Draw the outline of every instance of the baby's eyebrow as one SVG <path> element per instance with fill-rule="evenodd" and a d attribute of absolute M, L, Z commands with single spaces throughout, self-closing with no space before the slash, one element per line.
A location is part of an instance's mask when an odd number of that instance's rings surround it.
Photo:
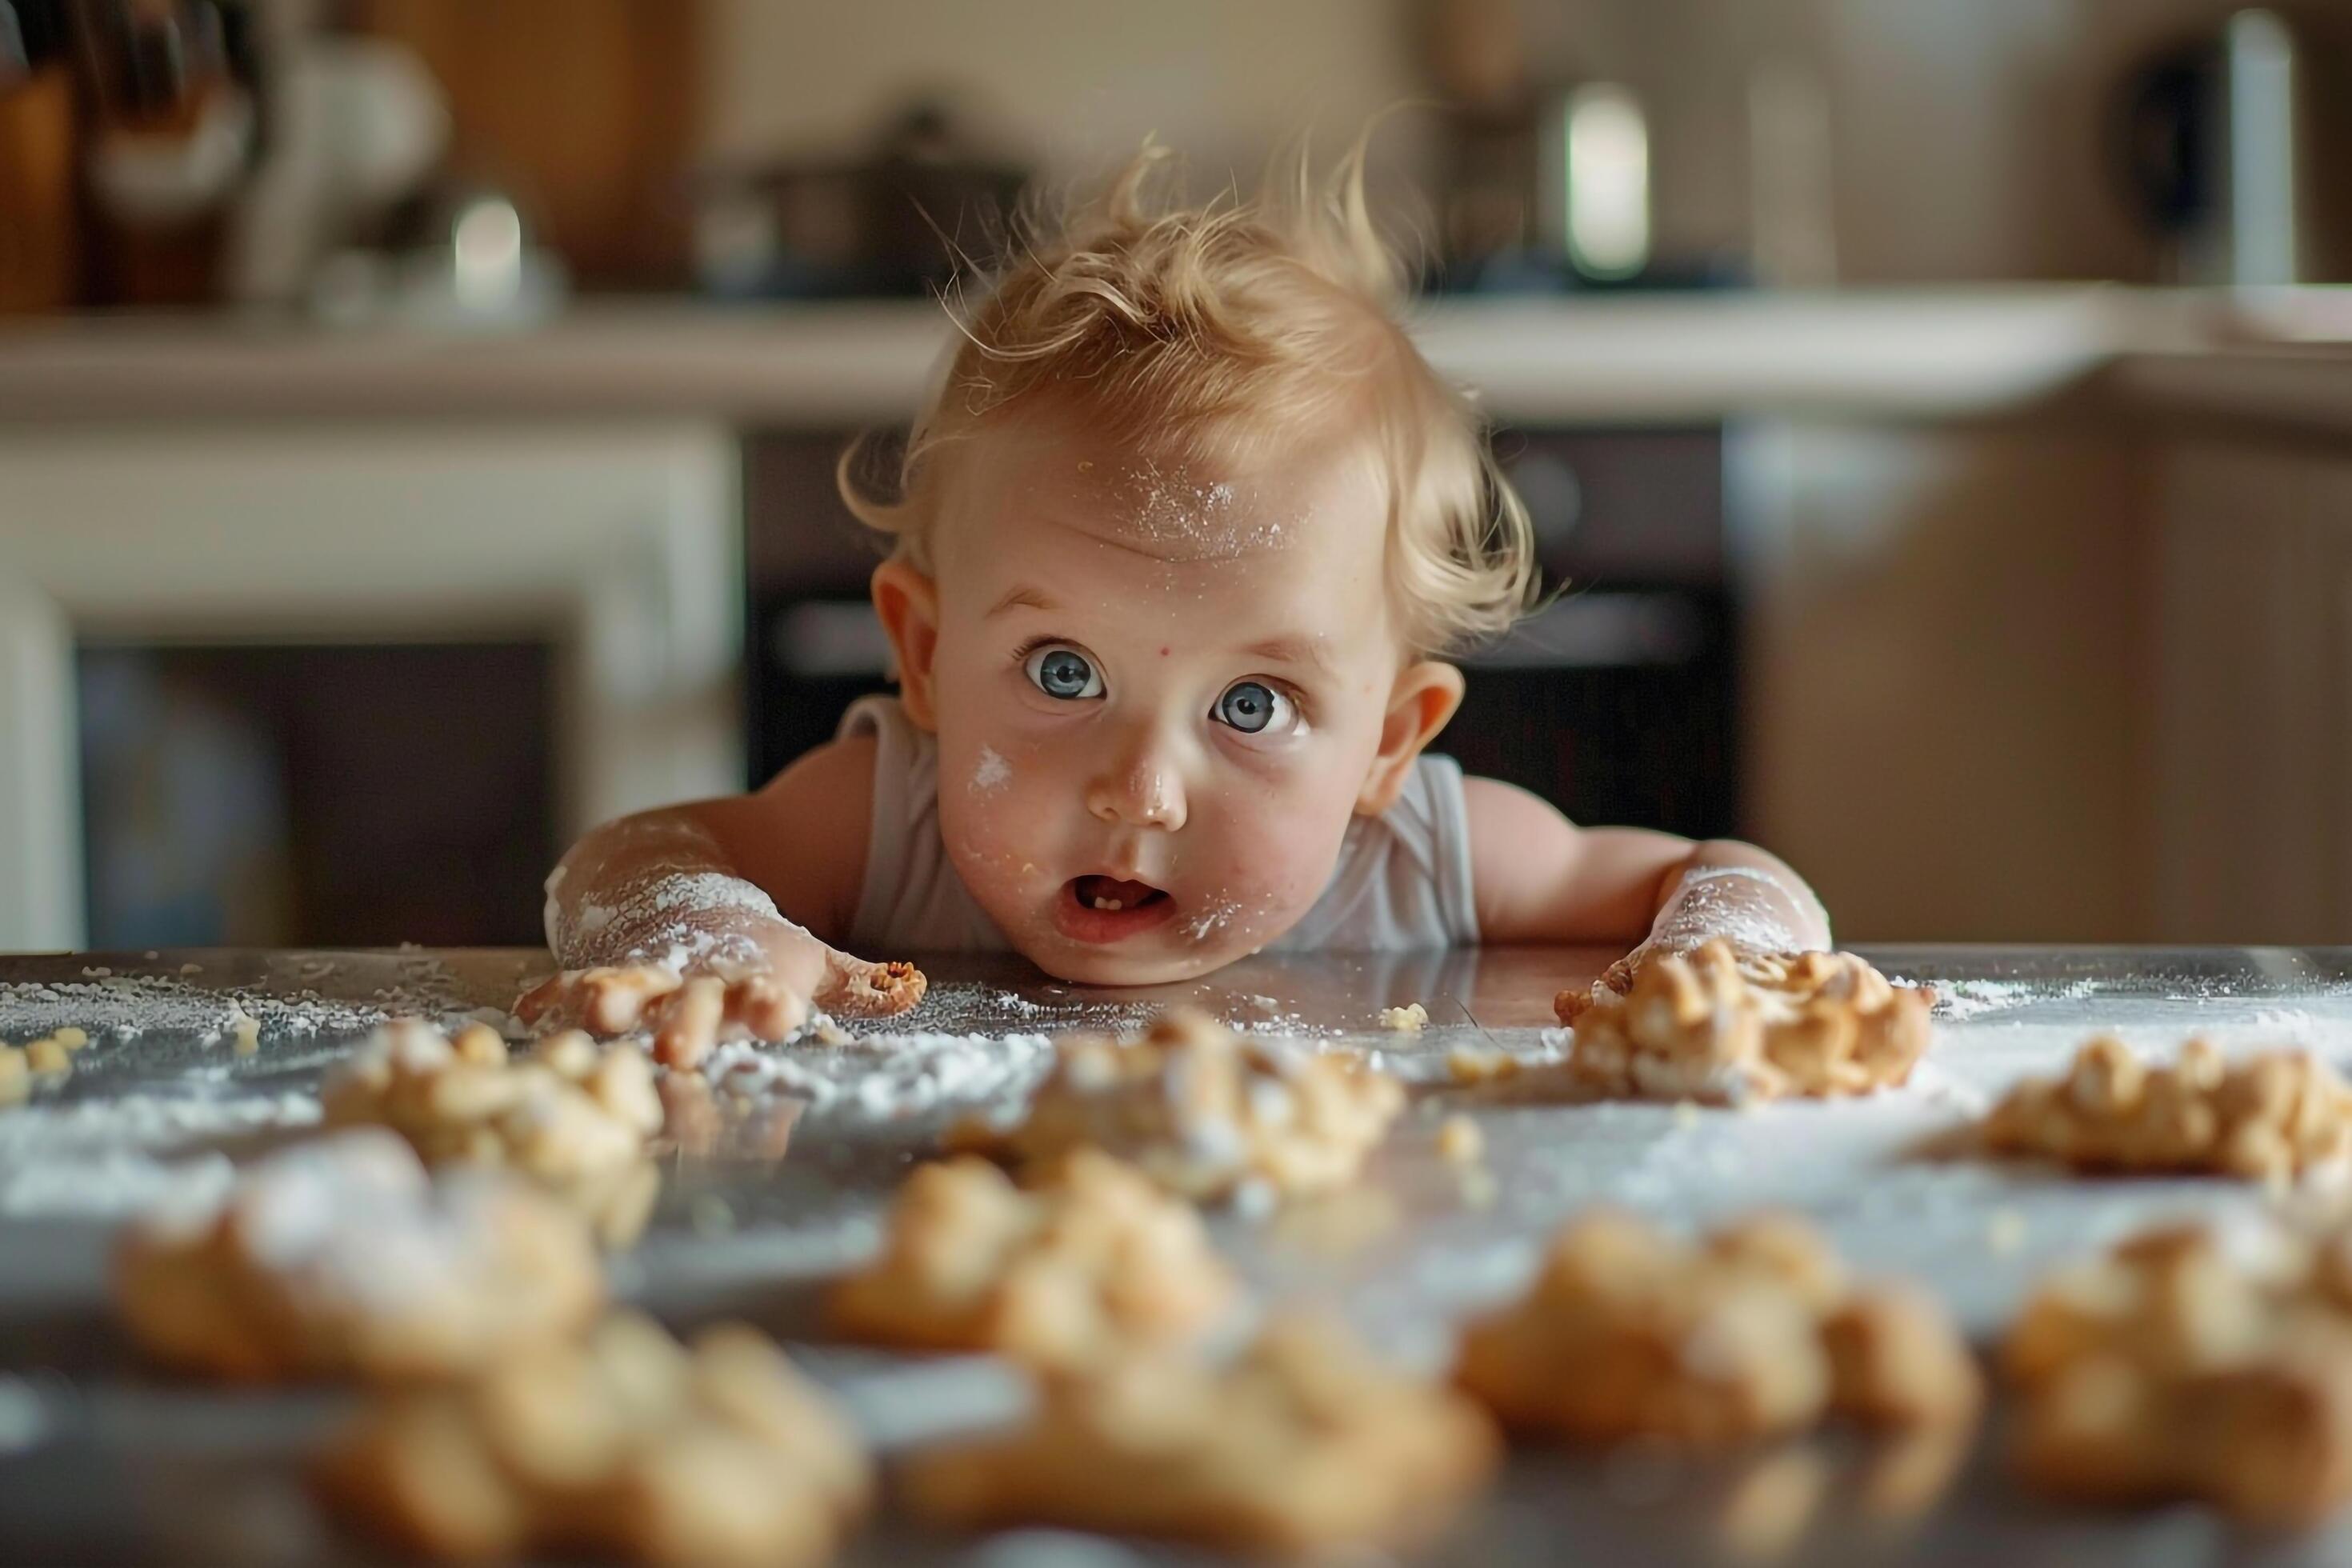
<path fill-rule="evenodd" d="M 1012 589 L 997 601 L 984 616 L 983 619 L 992 618 L 1016 607 L 1028 607 L 1045 611 L 1051 611 L 1056 608 L 1055 604 L 1040 590 L 1031 586 L 1020 585 Z"/>
<path fill-rule="evenodd" d="M 1312 666 L 1328 671 L 1329 661 L 1320 639 L 1302 637 L 1276 637 L 1252 644 L 1241 650 L 1244 656 L 1274 662 Z"/>

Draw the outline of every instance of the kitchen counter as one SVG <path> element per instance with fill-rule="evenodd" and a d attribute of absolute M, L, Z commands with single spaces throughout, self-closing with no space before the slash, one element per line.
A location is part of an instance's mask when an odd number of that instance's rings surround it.
<path fill-rule="evenodd" d="M 127 314 L 0 323 L 0 421 L 693 417 L 739 424 L 842 427 L 907 417 L 950 332 L 941 310 L 927 301 L 753 305 L 590 301 L 541 328 L 471 336 L 388 330 L 332 331 L 290 318 Z M 2341 312 L 2328 290 L 2303 290 L 2328 310 L 2247 310 L 2227 294 L 2084 284 L 1793 293 L 1747 291 L 1437 300 L 1416 310 L 1416 333 L 1433 362 L 1509 422 L 1627 425 L 1706 422 L 1759 413 L 1924 419 L 1989 417 L 2039 405 L 2140 355 L 2173 355 L 2192 365 L 2264 358 L 2278 334 Z M 2352 353 L 2305 352 L 2336 387 L 2352 387 Z"/>
<path fill-rule="evenodd" d="M 1017 1386 L 988 1360 L 903 1358 L 814 1343 L 814 1292 L 871 1244 L 882 1198 L 952 1116 L 1024 1093 L 1055 1027 L 1121 1026 L 1181 997 L 1247 1026 L 1346 1038 L 1385 1052 L 1415 1097 L 1358 1191 L 1258 1219 L 1220 1213 L 1212 1231 L 1260 1296 L 1339 1311 L 1394 1356 L 1435 1365 L 1456 1317 L 1517 1290 L 1541 1237 L 1582 1205 L 1607 1201 L 1688 1225 L 1775 1203 L 1811 1215 L 1861 1270 L 1908 1273 L 1934 1286 L 1981 1342 L 1995 1333 L 2039 1270 L 2161 1214 L 2253 1215 L 2261 1194 L 2217 1181 L 2081 1182 L 2042 1169 L 1957 1162 L 1936 1148 L 2021 1072 L 2053 1069 L 2095 1028 L 2166 1049 L 2194 1030 L 2229 1047 L 2292 1041 L 2352 1059 L 2352 950 L 1899 949 L 1872 952 L 1891 973 L 1938 988 L 1939 1042 L 1908 1090 L 1862 1102 L 1778 1105 L 1749 1113 L 1486 1103 L 1445 1083 L 1442 1058 L 1454 1046 L 1542 1051 L 1553 990 L 1589 978 L 1608 952 L 1529 951 L 1254 960 L 1161 993 L 1085 993 L 1007 964 L 939 961 L 924 1006 L 848 1049 L 734 1050 L 742 1096 L 670 1159 L 652 1233 L 613 1268 L 617 1292 L 678 1323 L 743 1314 L 781 1335 L 888 1452 L 1012 1409 Z M 447 1016 L 503 1007 L 545 961 L 531 952 L 162 954 L 0 959 L 0 1037 L 16 1039 L 73 1023 L 93 1035 L 69 1081 L 0 1119 L 0 1542 L 9 1562 L 360 1562 L 308 1505 L 294 1480 L 299 1454 L 343 1403 L 332 1391 L 221 1394 L 168 1383 L 134 1368 L 103 1306 L 103 1249 L 120 1214 L 159 1194 L 226 1180 L 230 1163 L 314 1122 L 319 1074 L 387 1011 Z M 1448 1564 L 1703 1559 L 1789 1489 L 1786 1458 L 1699 1464 L 1628 1450 L 1600 1458 L 1519 1455 L 1495 1498 L 1425 1559 Z M 1809 1451 L 1831 1483 L 1795 1559 L 2099 1563 L 2215 1560 L 2232 1538 L 2197 1510 L 2099 1515 L 2041 1506 L 2013 1489 L 1987 1438 L 1939 1508 L 1910 1523 L 1864 1517 L 1852 1490 L 1894 1458 L 1834 1439 Z M 1110 1564 L 1202 1560 L 1030 1536 L 982 1552 L 881 1525 L 860 1538 L 846 1562 L 1031 1563 Z M 1483 1195 L 1435 1152 L 1436 1127 L 1457 1110 L 1476 1119 L 1495 1185 Z M 2264 1562 L 2340 1561 L 2352 1535 L 2265 1544 Z M 1379 1032 L 1380 1008 L 1418 999 L 1433 1021 L 1419 1038 Z M 259 1049 L 234 1054 L 233 1008 L 259 1020 Z"/>

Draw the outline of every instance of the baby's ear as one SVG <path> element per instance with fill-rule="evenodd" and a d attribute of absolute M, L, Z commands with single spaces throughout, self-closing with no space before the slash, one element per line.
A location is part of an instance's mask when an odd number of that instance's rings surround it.
<path fill-rule="evenodd" d="M 923 730 L 936 731 L 933 673 L 939 623 L 938 594 L 933 580 L 903 558 L 893 556 L 876 569 L 869 583 L 872 601 L 894 647 L 903 708 L 908 719 Z"/>
<path fill-rule="evenodd" d="M 1457 668 L 1429 659 L 1407 667 L 1397 676 L 1384 719 L 1380 744 L 1356 805 L 1357 815 L 1374 816 L 1387 809 L 1402 792 L 1413 763 L 1455 712 L 1464 696 L 1465 679 Z"/>

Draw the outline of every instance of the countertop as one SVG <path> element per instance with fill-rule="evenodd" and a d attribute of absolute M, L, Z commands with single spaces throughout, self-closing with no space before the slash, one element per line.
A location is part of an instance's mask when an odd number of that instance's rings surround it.
<path fill-rule="evenodd" d="M 1757 413 L 1937 420 L 2001 416 L 2037 406 L 2146 360 L 2149 375 L 2120 384 L 2128 395 L 2193 407 L 2217 397 L 2267 419 L 2278 366 L 2298 388 L 2286 416 L 2352 423 L 2352 358 L 2340 291 L 2303 289 L 2263 297 L 2088 284 L 1789 292 L 1740 291 L 1437 300 L 1414 310 L 1413 329 L 1432 361 L 1507 421 L 1620 425 L 1702 423 Z M 651 300 L 582 303 L 544 326 L 457 336 L 389 328 L 331 330 L 288 316 L 106 314 L 0 323 L 0 421 L 675 418 L 835 429 L 908 417 L 951 332 L 943 310 L 928 301 L 744 305 Z"/>
<path fill-rule="evenodd" d="M 2038 1271 L 2163 1213 L 2253 1214 L 2262 1196 L 2220 1181 L 2086 1182 L 1934 1152 L 2019 1073 L 2054 1068 L 2095 1028 L 2158 1048 L 2200 1031 L 2228 1048 L 2290 1041 L 2352 1060 L 2352 950 L 1883 949 L 1870 952 L 1890 973 L 1938 988 L 1938 1042 L 1910 1089 L 1862 1102 L 1777 1105 L 1751 1112 L 1496 1104 L 1445 1082 L 1443 1053 L 1458 1045 L 1542 1051 L 1553 990 L 1589 978 L 1609 953 L 1526 950 L 1249 961 L 1198 984 L 1155 993 L 1083 993 L 1008 965 L 936 961 L 923 1008 L 844 1047 L 731 1051 L 740 1099 L 669 1158 L 653 1232 L 613 1268 L 617 1291 L 681 1325 L 734 1313 L 768 1327 L 845 1401 L 885 1454 L 1013 1409 L 1019 1385 L 984 1358 L 901 1358 L 820 1343 L 811 1306 L 824 1280 L 871 1245 L 882 1198 L 951 1115 L 1024 1093 L 1055 1027 L 1118 1026 L 1181 997 L 1249 1027 L 1355 1040 L 1416 1085 L 1410 1108 L 1356 1192 L 1259 1218 L 1217 1214 L 1212 1231 L 1259 1296 L 1341 1312 L 1389 1354 L 1426 1366 L 1443 1362 L 1452 1321 L 1519 1289 L 1540 1237 L 1584 1205 L 1612 1201 L 1686 1226 L 1773 1203 L 1811 1215 L 1861 1270 L 1914 1275 L 1940 1292 L 1980 1342 L 1991 1338 Z M 136 1369 L 104 1309 L 103 1252 L 121 1214 L 161 1192 L 226 1180 L 231 1164 L 315 1121 L 318 1076 L 386 1012 L 501 1009 L 545 962 L 533 952 L 177 952 L 0 959 L 0 1037 L 14 1040 L 74 1023 L 93 1035 L 69 1081 L 0 1119 L 0 1552 L 8 1562 L 366 1562 L 309 1504 L 296 1481 L 300 1453 L 342 1406 L 332 1391 L 224 1394 L 172 1383 Z M 1496 1496 L 1424 1559 L 1442 1564 L 1707 1560 L 1788 1460 L 1785 1450 L 1713 1464 L 1676 1462 L 1656 1453 L 1517 1455 Z M 2253 1550 L 2196 1509 L 2106 1515 L 2049 1508 L 2017 1492 L 1986 1436 L 1933 1510 L 1909 1521 L 1870 1517 L 1853 1500 L 1896 1455 L 1831 1438 L 1802 1461 L 1830 1482 L 1818 1511 L 1799 1518 L 1792 1561 L 2200 1563 Z M 918 1538 L 887 1522 L 861 1537 L 847 1562 L 1101 1565 L 1204 1560 L 1029 1533 L 980 1546 Z M 1478 1121 L 1494 1185 L 1480 1193 L 1434 1150 L 1441 1119 L 1459 1110 Z M 2264 1561 L 2343 1561 L 2352 1532 L 2261 1544 Z M 1377 1029 L 1381 1007 L 1418 999 L 1433 1021 L 1417 1039 Z M 235 1008 L 260 1021 L 259 1049 L 240 1057 L 226 1044 Z"/>

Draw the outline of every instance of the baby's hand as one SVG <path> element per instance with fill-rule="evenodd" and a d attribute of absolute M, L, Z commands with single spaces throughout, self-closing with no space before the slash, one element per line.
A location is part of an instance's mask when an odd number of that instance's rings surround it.
<path fill-rule="evenodd" d="M 872 964 L 835 950 L 788 921 L 772 921 L 772 930 L 739 931 L 724 955 L 713 954 L 678 968 L 654 962 L 624 963 L 559 973 L 521 998 L 514 1010 L 527 1024 L 578 1026 L 602 1036 L 649 1031 L 656 1060 L 682 1070 L 696 1068 L 721 1037 L 780 1040 L 807 1022 L 811 1002 L 830 1013 L 858 1017 L 891 1016 L 915 1006 L 926 990 L 926 978 L 909 963 Z"/>
<path fill-rule="evenodd" d="M 1764 870 L 1747 865 L 1701 864 L 1688 868 L 1659 911 L 1646 939 L 1603 973 L 1592 989 L 1596 996 L 1604 990 L 1625 994 L 1643 968 L 1664 956 L 1685 956 L 1712 940 L 1728 945 L 1743 973 L 1756 974 L 1766 962 L 1827 943 L 1828 921 L 1807 889 L 1790 887 Z M 1563 993 L 1555 1008 L 1567 1019 L 1582 1008 L 1572 996 Z"/>

